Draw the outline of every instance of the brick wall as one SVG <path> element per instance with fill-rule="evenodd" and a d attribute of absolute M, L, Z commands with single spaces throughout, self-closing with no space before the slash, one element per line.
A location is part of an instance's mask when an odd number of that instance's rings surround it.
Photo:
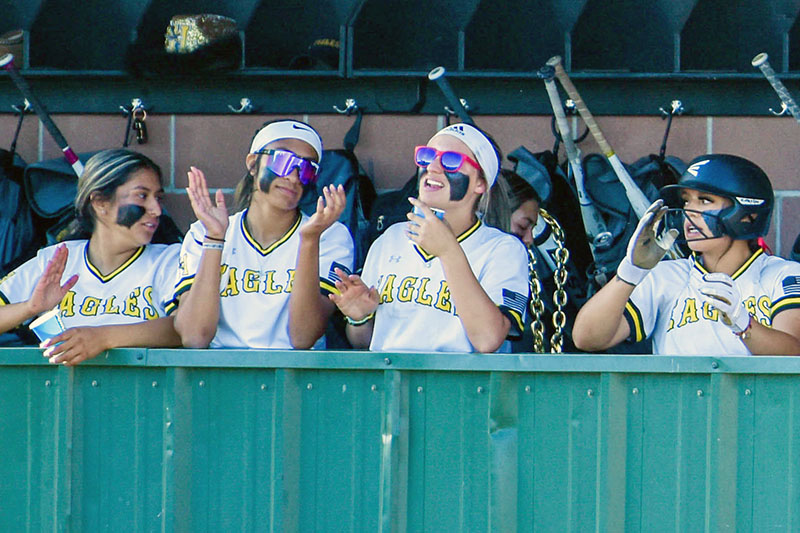
<path fill-rule="evenodd" d="M 682 116 L 674 120 L 667 153 L 688 160 L 702 153 L 734 153 L 751 159 L 763 167 L 772 180 L 777 200 L 768 241 L 777 255 L 787 256 L 800 229 L 800 149 L 800 128 L 791 118 L 755 117 L 704 117 Z M 193 219 L 184 190 L 189 164 L 205 170 L 210 186 L 231 192 L 244 172 L 244 157 L 252 135 L 262 122 L 281 117 L 260 115 L 151 115 L 147 117 L 149 143 L 133 147 L 154 159 L 165 173 L 167 194 L 166 205 L 183 230 Z M 362 124 L 361 137 L 356 154 L 378 189 L 397 188 L 415 172 L 411 156 L 414 145 L 424 143 L 445 122 L 442 116 L 366 115 Z M 666 123 L 658 117 L 626 117 L 604 116 L 597 119 L 622 161 L 630 162 L 649 153 L 658 153 Z M 126 120 L 121 115 L 56 115 L 55 120 L 76 153 L 121 146 Z M 550 149 L 553 143 L 548 116 L 479 116 L 476 122 L 494 136 L 505 154 L 522 144 L 534 151 Z M 27 117 L 18 144 L 18 151 L 28 162 L 59 157 L 61 152 L 34 117 Z M 319 130 L 328 148 L 339 148 L 354 118 L 337 115 L 294 115 L 297 119 L 305 120 Z M 0 147 L 8 147 L 16 124 L 16 117 L 0 113 Z M 579 146 L 584 153 L 600 151 L 591 136 Z"/>

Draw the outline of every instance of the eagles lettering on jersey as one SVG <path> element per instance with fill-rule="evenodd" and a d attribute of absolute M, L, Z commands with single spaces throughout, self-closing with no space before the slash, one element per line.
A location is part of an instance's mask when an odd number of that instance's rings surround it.
<path fill-rule="evenodd" d="M 252 236 L 245 224 L 246 210 L 230 216 L 220 265 L 220 320 L 211 347 L 252 348 L 291 348 L 288 330 L 288 303 L 294 285 L 300 238 L 299 230 L 310 218 L 301 214 L 283 236 L 267 247 L 262 247 Z M 336 291 L 335 282 L 339 279 L 334 270 L 338 268 L 350 274 L 354 257 L 352 239 L 346 227 L 337 222 L 321 234 L 319 253 L 320 292 L 324 295 Z M 176 299 L 192 287 L 202 253 L 205 233 L 202 223 L 196 222 L 191 227 L 183 243 L 175 295 Z"/>
<path fill-rule="evenodd" d="M 703 275 L 707 273 L 697 257 L 659 263 L 634 291 L 626 305 L 624 315 L 630 327 L 631 339 L 640 341 L 649 335 L 653 337 L 654 353 L 682 354 L 687 353 L 701 353 L 748 354 L 746 348 L 721 321 L 718 310 L 707 303 L 699 292 Z M 762 250 L 757 250 L 732 276 L 743 298 L 743 306 L 762 324 L 769 327 L 777 314 L 787 309 L 800 308 L 800 264 L 764 254 Z"/>
<path fill-rule="evenodd" d="M 459 316 L 440 260 L 409 241 L 404 231 L 405 223 L 399 223 L 390 227 L 370 248 L 362 274 L 363 283 L 376 287 L 379 297 L 370 348 L 375 350 L 444 351 L 474 351 Z M 528 298 L 527 257 L 522 243 L 514 237 L 487 226 L 478 221 L 457 238 L 482 289 L 512 324 L 508 336 L 515 339 L 521 332 Z"/>
<path fill-rule="evenodd" d="M 74 274 L 78 274 L 78 280 L 74 287 L 66 293 L 59 305 L 60 313 L 66 327 L 132 323 L 159 318 L 167 315 L 172 295 L 174 272 L 178 262 L 179 245 L 149 245 L 141 247 L 122 265 L 110 273 L 104 274 L 91 263 L 88 256 L 88 241 L 66 241 L 68 256 L 61 282 Z M 29 299 L 48 262 L 52 259 L 58 246 L 41 249 L 35 257 L 24 264 L 0 281 L 0 299 L 4 304 L 21 302 Z"/>

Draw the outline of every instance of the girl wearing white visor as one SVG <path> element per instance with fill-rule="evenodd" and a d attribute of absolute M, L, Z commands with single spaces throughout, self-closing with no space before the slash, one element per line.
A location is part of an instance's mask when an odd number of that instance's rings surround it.
<path fill-rule="evenodd" d="M 409 222 L 392 225 L 370 248 L 361 277 L 342 272 L 336 286 L 340 292 L 330 297 L 348 319 L 347 334 L 352 345 L 377 350 L 472 352 L 495 352 L 508 337 L 515 338 L 521 333 L 528 298 L 527 257 L 523 244 L 516 238 L 484 224 L 481 219 L 499 170 L 499 156 L 491 140 L 477 128 L 467 124 L 455 124 L 440 130 L 426 145 L 415 148 L 415 162 L 419 169 L 419 199 L 408 198 L 413 210 L 408 216 Z"/>
<path fill-rule="evenodd" d="M 344 188 L 327 187 L 318 201 L 316 211 L 311 217 L 302 214 L 298 207 L 304 188 L 316 181 L 323 151 L 321 138 L 313 128 L 300 121 L 280 120 L 265 124 L 255 135 L 245 160 L 247 172 L 236 189 L 237 213 L 228 217 L 223 191 L 217 190 L 214 202 L 210 197 L 203 172 L 193 166 L 189 172 L 188 196 L 198 221 L 191 226 L 183 244 L 176 292 L 179 302 L 175 325 L 186 347 L 310 349 L 323 334 L 334 307 L 326 295 L 335 291 L 336 271 L 348 273 L 353 266 L 354 252 L 352 239 L 346 227 L 337 221 L 345 205 Z"/>

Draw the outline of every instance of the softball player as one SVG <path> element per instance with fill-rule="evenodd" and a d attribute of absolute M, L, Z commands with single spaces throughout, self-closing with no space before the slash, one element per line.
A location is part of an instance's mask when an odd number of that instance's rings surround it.
<path fill-rule="evenodd" d="M 73 228 L 77 234 L 84 234 L 88 239 L 72 240 L 40 250 L 36 256 L 7 275 L 0 283 L 0 331 L 7 331 L 46 311 L 58 306 L 66 331 L 43 343 L 45 354 L 54 363 L 76 364 L 107 349 L 122 346 L 179 346 L 180 340 L 173 328 L 173 317 L 167 317 L 166 307 L 171 299 L 180 245 L 149 244 L 160 222 L 162 189 L 160 168 L 147 157 L 127 150 L 107 150 L 90 157 L 79 181 L 75 203 L 77 215 Z"/>
<path fill-rule="evenodd" d="M 523 244 L 516 238 L 484 224 L 476 212 L 476 204 L 487 205 L 489 192 L 498 175 L 499 157 L 491 141 L 478 129 L 467 124 L 456 124 L 441 130 L 424 146 L 417 147 L 414 160 L 419 167 L 419 199 L 408 199 L 415 210 L 408 215 L 409 222 L 392 225 L 370 248 L 361 277 L 340 272 L 336 285 L 340 292 L 331 296 L 348 319 L 347 336 L 355 347 L 369 347 L 373 350 L 495 352 L 508 337 L 516 338 L 521 333 L 528 296 L 527 257 Z"/>
<path fill-rule="evenodd" d="M 352 239 L 346 227 L 337 221 L 345 205 L 344 188 L 326 188 L 312 217 L 301 214 L 298 206 L 304 186 L 312 184 L 316 179 L 322 154 L 322 142 L 316 131 L 305 123 L 292 120 L 282 120 L 267 124 L 256 133 L 246 159 L 247 173 L 237 189 L 237 201 L 240 211 L 229 217 L 222 192 L 218 191 L 212 204 L 203 172 L 193 167 L 189 173 L 189 197 L 198 221 L 191 226 L 182 246 L 176 297 L 180 300 L 175 323 L 185 346 L 204 348 L 309 348 L 323 335 L 327 322 L 335 307 L 325 295 L 335 291 L 336 269 L 349 273 L 353 266 L 354 252 Z"/>
<path fill-rule="evenodd" d="M 609 348 L 627 338 L 637 340 L 652 336 L 654 353 L 675 355 L 684 354 L 800 354 L 800 264 L 766 254 L 756 241 L 768 231 L 774 197 L 767 175 L 751 161 L 732 155 L 705 155 L 694 160 L 676 185 L 662 188 L 662 196 L 670 204 L 683 207 L 669 210 L 661 199 L 655 202 L 641 219 L 615 277 L 585 304 L 578 314 L 573 332 L 576 345 L 581 349 L 594 350 Z M 693 253 L 688 259 L 660 261 L 679 234 Z"/>

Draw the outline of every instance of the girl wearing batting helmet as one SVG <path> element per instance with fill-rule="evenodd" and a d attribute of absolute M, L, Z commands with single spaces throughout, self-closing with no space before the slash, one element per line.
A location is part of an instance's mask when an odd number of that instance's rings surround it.
<path fill-rule="evenodd" d="M 311 217 L 304 215 L 298 207 L 304 188 L 316 182 L 323 151 L 320 135 L 310 125 L 294 120 L 280 120 L 265 124 L 255 135 L 245 160 L 247 172 L 236 190 L 238 212 L 229 217 L 222 191 L 217 190 L 214 202 L 210 197 L 203 172 L 193 166 L 189 172 L 188 196 L 198 220 L 191 227 L 183 243 L 176 294 L 180 301 L 175 324 L 186 347 L 261 348 L 310 348 L 320 338 L 335 307 L 325 295 L 336 290 L 334 268 L 348 273 L 352 269 L 354 256 L 352 239 L 346 227 L 337 221 L 345 205 L 345 193 L 342 186 L 325 188 Z"/>
<path fill-rule="evenodd" d="M 577 317 L 573 333 L 576 345 L 583 350 L 599 350 L 611 347 L 627 338 L 637 340 L 652 336 L 654 354 L 738 355 L 759 354 L 800 354 L 800 264 L 767 254 L 759 243 L 768 230 L 774 197 L 768 177 L 756 164 L 738 156 L 718 154 L 702 156 L 693 160 L 677 184 L 662 189 L 662 199 L 651 205 L 640 221 L 614 278 L 585 304 Z M 691 253 L 687 259 L 660 261 L 675 242 L 685 244 Z"/>
<path fill-rule="evenodd" d="M 341 274 L 336 286 L 341 293 L 330 297 L 348 319 L 347 334 L 353 346 L 376 350 L 494 352 L 510 337 L 517 338 L 521 332 L 528 298 L 527 259 L 524 246 L 517 238 L 484 224 L 479 214 L 490 201 L 489 194 L 498 176 L 499 156 L 490 138 L 470 124 L 456 124 L 445 128 L 432 137 L 426 145 L 417 147 L 414 155 L 419 171 L 419 199 L 409 198 L 412 209 L 407 222 L 393 225 L 372 244 L 361 276 Z"/>
<path fill-rule="evenodd" d="M 173 326 L 173 317 L 167 316 L 174 285 L 174 272 L 177 267 L 179 245 L 151 244 L 162 214 L 161 201 L 163 194 L 160 168 L 146 156 L 127 150 L 118 149 L 99 152 L 89 159 L 78 182 L 72 236 L 79 238 L 40 250 L 36 256 L 12 272 L 0 282 L 0 331 L 6 331 L 54 308 L 65 331 L 43 341 L 42 346 L 50 362 L 72 365 L 93 357 L 110 348 L 125 346 L 167 347 L 181 345 Z"/>

